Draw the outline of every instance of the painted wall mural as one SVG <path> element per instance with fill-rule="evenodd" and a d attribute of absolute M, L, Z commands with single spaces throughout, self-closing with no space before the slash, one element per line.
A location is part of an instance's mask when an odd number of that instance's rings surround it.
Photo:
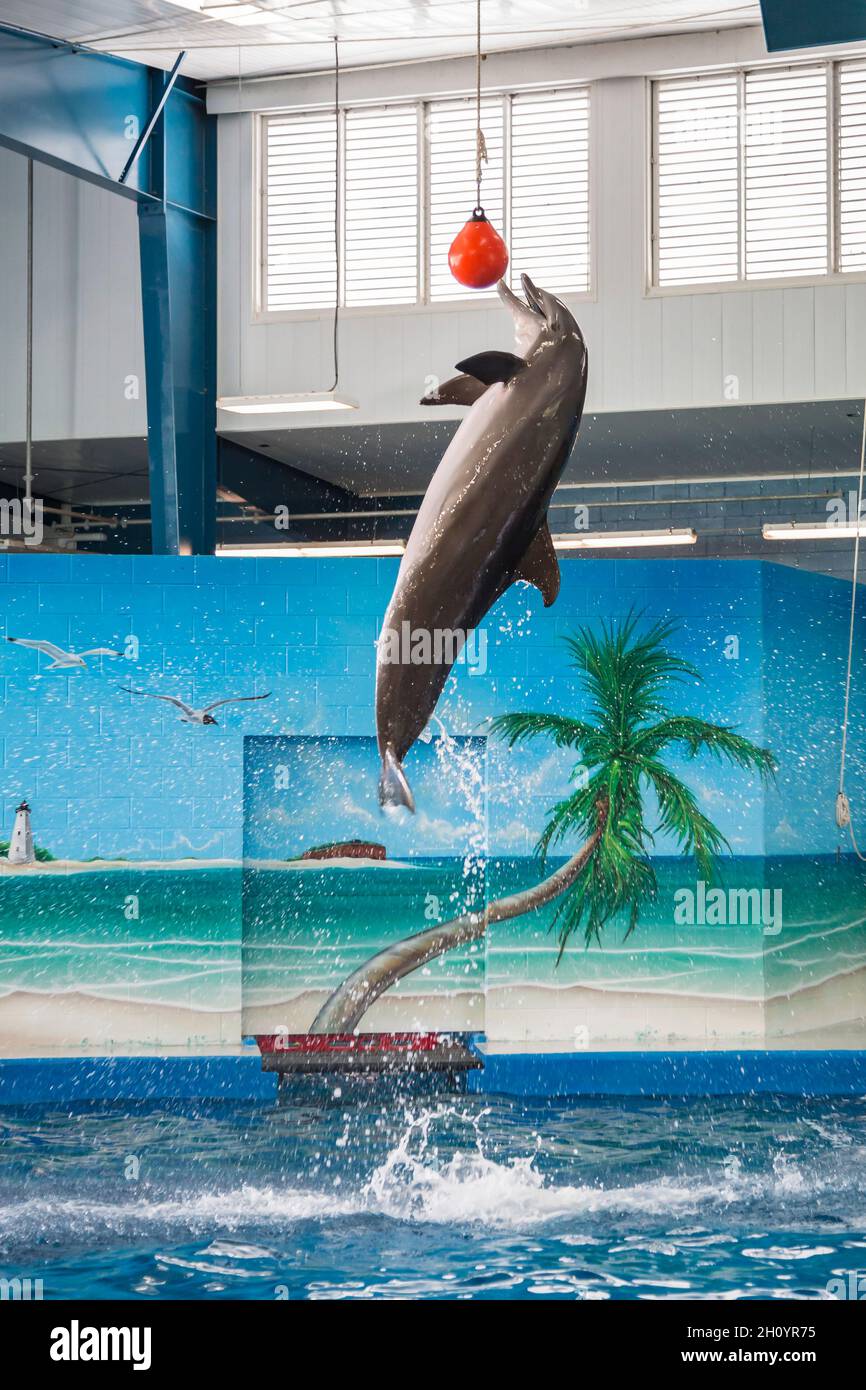
<path fill-rule="evenodd" d="M 715 882 L 680 854 L 675 823 L 659 830 L 658 794 L 647 791 L 643 807 L 656 894 L 643 900 L 631 934 L 624 900 L 586 945 L 587 911 L 561 953 L 554 898 L 436 954 L 371 1000 L 358 1027 L 455 1027 L 485 1031 L 494 1044 L 695 1043 L 779 1037 L 807 1047 L 866 1033 L 866 876 L 833 821 L 849 592 L 837 581 L 759 562 L 574 560 L 563 564 L 561 598 L 548 611 L 534 588 L 517 583 L 493 607 L 466 659 L 453 666 L 432 722 L 405 757 L 417 812 L 380 812 L 374 693 L 375 643 L 394 586 L 395 562 L 0 556 L 0 613 L 9 642 L 0 648 L 2 784 L 0 842 L 0 1047 L 6 1055 L 238 1047 L 245 1032 L 310 1028 L 347 979 L 390 946 L 535 888 L 579 850 L 586 836 L 577 821 L 543 866 L 532 852 L 555 808 L 595 775 L 585 748 L 559 746 L 544 721 L 598 722 L 597 702 L 567 640 L 582 626 L 595 634 L 637 612 L 641 623 L 673 622 L 664 645 L 696 671 L 664 691 L 671 714 L 728 727 L 779 764 L 766 783 L 755 760 L 741 764 L 672 740 L 663 764 L 729 845 Z M 858 633 L 847 786 L 854 811 L 866 804 L 866 622 Z M 494 720 L 521 712 L 542 717 L 537 737 L 508 740 L 515 726 Z M 45 643 L 84 662 L 61 663 Z"/>
<path fill-rule="evenodd" d="M 487 855 L 486 740 L 477 738 L 435 739 L 418 746 L 412 760 L 419 810 L 413 820 L 382 815 L 377 803 L 378 752 L 374 739 L 323 737 L 246 739 L 243 958 L 243 1025 L 245 1033 L 307 1032 L 335 989 L 379 952 L 404 937 L 464 913 L 483 914 Z M 363 1017 L 363 1028 L 370 1031 L 483 1030 L 484 943 L 467 943 L 437 957 L 393 985 Z"/>

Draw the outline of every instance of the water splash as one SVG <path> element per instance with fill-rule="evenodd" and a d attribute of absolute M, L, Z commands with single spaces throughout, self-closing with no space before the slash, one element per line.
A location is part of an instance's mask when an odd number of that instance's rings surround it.
<path fill-rule="evenodd" d="M 719 1208 L 732 1207 L 770 1194 L 802 1193 L 805 1179 L 783 1153 L 773 1160 L 772 1178 L 765 1174 L 743 1174 L 739 1158 L 729 1156 L 718 1175 L 709 1173 L 704 1180 L 665 1177 L 625 1186 L 555 1184 L 537 1167 L 537 1155 L 513 1156 L 501 1163 L 484 1152 L 481 1122 L 490 1111 L 468 1113 L 443 1105 L 415 1116 L 407 1112 L 405 1131 L 361 1191 L 366 1209 L 401 1221 L 466 1224 L 523 1229 L 563 1218 L 604 1214 L 675 1216 L 699 1211 L 709 1205 Z M 470 1142 L 445 1158 L 434 1137 L 437 1125 L 465 1124 Z"/>
<path fill-rule="evenodd" d="M 487 779 L 484 759 L 479 756 L 477 747 L 465 740 L 458 740 L 450 734 L 439 716 L 434 713 L 431 718 L 439 728 L 439 736 L 434 739 L 434 750 L 440 774 L 444 782 L 453 789 L 467 815 L 468 841 L 463 860 L 464 880 L 482 882 L 488 851 Z"/>

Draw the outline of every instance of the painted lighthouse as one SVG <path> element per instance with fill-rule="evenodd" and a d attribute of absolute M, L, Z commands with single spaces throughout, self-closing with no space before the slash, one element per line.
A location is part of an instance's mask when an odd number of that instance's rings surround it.
<path fill-rule="evenodd" d="M 30 808 L 26 800 L 17 807 L 15 821 L 7 856 L 8 862 L 16 864 L 30 864 L 35 862 L 35 856 L 30 816 Z"/>

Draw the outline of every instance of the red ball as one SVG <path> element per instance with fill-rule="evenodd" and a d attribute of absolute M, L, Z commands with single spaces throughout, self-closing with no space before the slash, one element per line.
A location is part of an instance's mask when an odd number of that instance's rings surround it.
<path fill-rule="evenodd" d="M 502 238 L 493 227 L 481 209 L 477 209 L 455 238 L 448 252 L 449 267 L 454 278 L 464 286 L 474 289 L 484 289 L 493 285 L 503 277 L 509 262 L 508 250 Z"/>

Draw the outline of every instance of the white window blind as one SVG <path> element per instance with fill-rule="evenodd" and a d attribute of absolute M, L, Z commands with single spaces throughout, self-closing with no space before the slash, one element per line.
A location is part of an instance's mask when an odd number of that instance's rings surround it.
<path fill-rule="evenodd" d="M 469 300 L 480 293 L 460 286 L 452 277 L 447 261 L 449 246 L 475 206 L 475 102 L 471 98 L 346 109 L 341 115 L 339 149 L 333 112 L 263 117 L 262 211 L 260 308 L 265 312 L 317 311 L 332 307 L 338 294 L 342 306 L 363 307 Z M 484 97 L 481 117 L 489 157 L 482 170 L 482 203 L 488 216 L 510 247 L 513 284 L 524 270 L 555 293 L 586 292 L 590 289 L 589 91 L 587 87 Z M 335 213 L 340 249 L 338 286 L 335 250 Z"/>
<path fill-rule="evenodd" d="M 828 271 L 829 206 L 828 185 L 827 68 L 823 66 L 750 72 L 745 76 L 745 127 L 743 145 L 745 160 L 745 271 L 747 280 L 821 274 Z"/>
<path fill-rule="evenodd" d="M 344 300 L 347 306 L 414 303 L 418 294 L 418 107 L 414 104 L 374 110 L 360 108 L 347 111 L 345 130 L 345 243 Z"/>
<path fill-rule="evenodd" d="M 521 271 L 528 271 L 540 285 L 554 287 L 557 293 L 590 290 L 589 134 L 589 93 L 585 88 L 552 92 L 517 94 L 511 100 L 510 265 L 511 284 L 517 288 Z"/>
<path fill-rule="evenodd" d="M 838 92 L 838 242 L 839 270 L 845 272 L 866 272 L 866 63 L 851 62 L 840 64 Z"/>
<path fill-rule="evenodd" d="M 335 207 L 336 190 L 335 123 L 333 114 L 305 115 L 270 118 L 265 124 L 264 156 L 265 192 L 263 215 L 264 254 L 263 258 L 264 306 L 270 311 L 305 309 L 333 304 L 336 294 Z"/>
<path fill-rule="evenodd" d="M 659 83 L 656 88 L 656 283 L 665 286 L 733 281 L 739 276 L 738 80 L 735 74 L 714 77 L 681 79 Z"/>
<path fill-rule="evenodd" d="M 431 103 L 427 116 L 429 183 L 428 290 L 431 301 L 463 299 L 477 297 L 478 292 L 462 287 L 453 279 L 448 264 L 448 250 L 457 232 L 470 217 L 476 201 L 475 166 L 476 111 L 474 102 L 462 101 Z M 503 229 L 503 168 L 504 102 L 500 96 L 482 101 L 482 123 L 489 160 L 482 166 L 482 204 L 488 218 L 502 235 Z"/>
<path fill-rule="evenodd" d="M 866 272 L 866 63 L 862 59 L 765 68 L 664 80 L 655 83 L 654 120 L 654 280 L 659 287 L 813 279 L 838 273 Z"/>

